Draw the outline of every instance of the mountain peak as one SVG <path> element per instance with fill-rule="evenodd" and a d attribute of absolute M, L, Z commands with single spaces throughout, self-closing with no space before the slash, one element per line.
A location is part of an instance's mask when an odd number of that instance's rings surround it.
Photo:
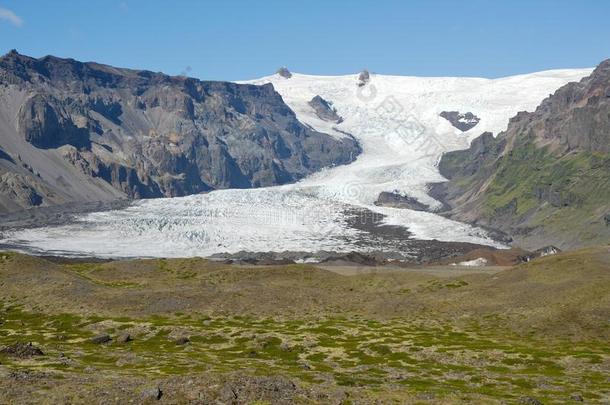
<path fill-rule="evenodd" d="M 361 71 L 358 77 L 358 86 L 361 87 L 367 84 L 370 80 L 370 74 L 368 70 L 364 69 L 365 70 Z"/>
<path fill-rule="evenodd" d="M 287 67 L 283 66 L 278 69 L 276 73 L 280 76 L 287 79 L 292 77 L 292 73 L 290 71 Z"/>
<path fill-rule="evenodd" d="M 0 59 L 15 60 L 25 60 L 34 59 L 24 55 L 20 54 L 16 49 L 11 49 L 9 52 L 4 55 L 0 57 Z"/>

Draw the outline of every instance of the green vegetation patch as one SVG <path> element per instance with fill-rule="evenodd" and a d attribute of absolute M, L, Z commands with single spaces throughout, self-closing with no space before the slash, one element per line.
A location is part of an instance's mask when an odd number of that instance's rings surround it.
<path fill-rule="evenodd" d="M 610 200 L 610 155 L 586 152 L 574 152 L 558 158 L 546 149 L 537 147 L 529 140 L 516 146 L 511 152 L 500 159 L 498 169 L 487 189 L 485 205 L 486 215 L 490 218 L 508 211 L 518 217 L 537 209 L 537 223 L 568 228 L 582 223 L 584 219 L 588 218 L 601 206 L 608 205 Z"/>
<path fill-rule="evenodd" d="M 69 314 L 47 315 L 29 312 L 18 306 L 5 304 L 0 309 L 0 348 L 29 341 L 45 353 L 32 358 L 18 358 L 0 353 L 0 363 L 12 369 L 46 369 L 67 372 L 83 372 L 90 369 L 147 376 L 164 375 L 182 375 L 205 371 L 229 373 L 239 370 L 249 370 L 256 374 L 281 374 L 309 383 L 329 380 L 340 386 L 382 389 L 390 384 L 414 393 L 432 393 L 440 397 L 458 394 L 467 398 L 478 395 L 513 401 L 526 394 L 559 403 L 575 391 L 582 392 L 585 398 L 594 398 L 608 391 L 606 376 L 610 350 L 606 341 L 574 345 L 564 341 L 543 342 L 517 337 L 499 330 L 482 330 L 477 327 L 457 329 L 451 325 L 400 320 L 377 321 L 358 319 L 291 320 L 259 319 L 244 317 L 188 317 L 181 313 L 171 317 L 150 317 L 145 319 L 84 317 Z M 110 335 L 110 342 L 96 343 L 92 338 L 104 333 Z"/>

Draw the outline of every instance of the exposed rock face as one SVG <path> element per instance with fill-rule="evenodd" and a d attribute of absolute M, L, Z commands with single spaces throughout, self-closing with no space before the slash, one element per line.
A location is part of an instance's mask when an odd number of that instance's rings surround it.
<path fill-rule="evenodd" d="M 260 86 L 220 82 L 207 82 L 185 77 L 171 77 L 158 73 L 125 69 L 52 57 L 33 59 L 13 51 L 0 59 L 0 147 L 4 156 L 20 156 L 24 160 L 15 164 L 0 164 L 0 173 L 20 171 L 14 167 L 26 165 L 33 172 L 40 173 L 39 183 L 57 195 L 59 201 L 87 201 L 110 200 L 122 197 L 143 198 L 186 195 L 214 189 L 259 187 L 293 182 L 324 167 L 350 162 L 361 150 L 351 137 L 337 139 L 302 125 L 271 84 Z M 35 187 L 44 204 L 56 203 Z M 32 193 L 30 198 L 20 191 L 24 201 L 33 199 L 40 202 Z M 24 202 L 18 205 L 25 207 L 37 204 Z M 11 188 L 5 179 L 4 193 Z"/>
<path fill-rule="evenodd" d="M 137 168 L 123 166 L 119 163 L 103 161 L 94 153 L 86 150 L 80 151 L 72 147 L 64 147 L 61 151 L 61 156 L 79 172 L 87 176 L 102 179 L 127 195 L 133 198 L 152 198 L 162 195 L 161 183 L 164 179 L 152 179 L 149 174 L 144 171 L 138 172 Z M 169 191 L 169 195 L 184 195 L 193 193 L 198 191 L 197 189 L 179 188 L 181 189 L 171 188 L 177 184 L 172 182 L 167 182 L 165 190 Z M 181 184 L 190 185 L 191 183 L 186 182 Z"/>
<path fill-rule="evenodd" d="M 285 67 L 280 67 L 282 68 L 278 69 L 277 74 L 284 78 L 288 79 L 292 77 L 292 73 Z"/>
<path fill-rule="evenodd" d="M 484 168 L 485 164 L 489 159 L 498 158 L 506 145 L 505 139 L 499 137 L 495 139 L 491 132 L 485 132 L 473 140 L 468 150 L 460 151 L 456 151 L 445 154 L 439 164 L 439 171 L 446 177 L 450 179 L 457 177 L 470 176 L 481 172 Z"/>
<path fill-rule="evenodd" d="M 480 120 L 477 116 L 470 112 L 465 113 L 463 114 L 457 111 L 444 111 L 440 113 L 440 116 L 446 119 L 456 128 L 464 132 L 469 130 L 473 128 L 478 124 Z"/>
<path fill-rule="evenodd" d="M 37 191 L 34 184 L 36 182 L 32 179 L 22 175 L 14 173 L 4 173 L 0 178 L 0 193 L 5 195 L 24 206 L 39 206 L 42 202 L 42 196 Z"/>
<path fill-rule="evenodd" d="M 370 72 L 369 74 L 368 70 L 363 70 L 359 75 L 357 85 L 360 87 L 362 87 L 366 85 L 370 80 Z"/>
<path fill-rule="evenodd" d="M 454 218 L 496 228 L 509 233 L 523 247 L 534 250 L 551 244 L 562 249 L 610 242 L 610 230 L 606 223 L 605 216 L 610 210 L 610 99 L 604 95 L 610 83 L 610 59 L 601 63 L 591 76 L 576 83 L 569 83 L 548 98 L 532 113 L 521 112 L 511 119 L 507 131 L 495 138 L 487 132 L 474 140 L 468 150 L 451 152 L 444 155 L 439 165 L 440 172 L 451 181 L 432 186 L 432 194 L 442 199 L 452 207 L 448 214 Z"/>
<path fill-rule="evenodd" d="M 430 207 L 427 205 L 420 202 L 416 199 L 408 196 L 404 196 L 400 194 L 396 193 L 386 192 L 381 192 L 374 205 L 381 206 L 397 208 L 409 209 L 417 211 L 429 211 Z"/>
<path fill-rule="evenodd" d="M 14 159 L 10 155 L 5 152 L 0 148 L 0 160 L 4 160 L 11 163 L 15 163 Z"/>
<path fill-rule="evenodd" d="M 343 118 L 338 115 L 336 109 L 327 101 L 318 95 L 313 97 L 309 104 L 314 110 L 317 116 L 321 119 L 325 121 L 337 123 L 337 124 L 342 122 Z"/>
<path fill-rule="evenodd" d="M 69 114 L 62 108 L 60 102 L 43 94 L 35 94 L 22 105 L 18 115 L 18 124 L 19 130 L 24 136 L 25 140 L 39 148 L 53 148 L 68 144 L 86 148 L 90 144 L 88 128 L 78 128 L 72 120 Z"/>

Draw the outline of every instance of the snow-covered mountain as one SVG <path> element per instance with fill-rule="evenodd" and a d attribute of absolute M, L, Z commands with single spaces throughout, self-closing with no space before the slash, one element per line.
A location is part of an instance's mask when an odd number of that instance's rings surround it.
<path fill-rule="evenodd" d="M 383 216 L 383 224 L 401 226 L 413 238 L 476 243 L 499 246 L 483 230 L 427 212 L 375 205 L 380 192 L 390 192 L 409 197 L 434 210 L 441 204 L 427 194 L 427 184 L 444 180 L 435 166 L 443 152 L 467 148 L 471 140 L 486 131 L 497 133 L 505 129 L 510 117 L 523 110 L 531 111 L 547 96 L 566 83 L 578 80 L 590 73 L 591 69 L 548 71 L 497 79 L 404 77 L 371 74 L 365 81 L 358 75 L 332 77 L 278 74 L 249 82 L 253 84 L 271 83 L 300 121 L 317 131 L 329 134 L 337 138 L 354 137 L 362 147 L 362 154 L 351 164 L 324 169 L 294 184 L 246 190 L 221 190 L 199 195 L 167 199 L 141 200 L 126 209 L 83 215 L 78 223 L 52 228 L 28 229 L 8 234 L 6 240 L 45 250 L 57 250 L 104 256 L 204 256 L 222 252 L 252 251 L 385 250 L 401 250 L 404 246 L 384 242 L 361 227 L 353 226 L 355 212 Z M 456 111 L 460 114 L 471 113 L 479 119 L 475 126 L 464 132 L 440 116 L 443 111 Z"/>
<path fill-rule="evenodd" d="M 473 138 L 487 131 L 497 133 L 505 129 L 510 118 L 520 111 L 532 111 L 546 97 L 567 82 L 578 80 L 591 73 L 591 69 L 575 70 L 555 70 L 491 80 L 479 78 L 437 78 L 372 75 L 366 85 L 358 86 L 358 75 L 327 77 L 293 74 L 288 80 L 278 74 L 249 82 L 255 84 L 271 83 L 297 115 L 300 121 L 320 131 L 340 137 L 347 133 L 352 134 L 361 144 L 363 152 L 354 163 L 317 173 L 300 183 L 300 187 L 317 187 L 323 195 L 351 203 L 371 206 L 381 192 L 399 190 L 435 208 L 439 203 L 427 195 L 426 183 L 443 180 L 435 166 L 442 152 L 467 148 Z M 470 131 L 462 132 L 439 115 L 444 111 L 454 111 L 471 112 L 481 119 Z M 309 104 L 316 95 L 331 103 L 343 120 L 339 123 L 325 121 L 319 118 Z"/>

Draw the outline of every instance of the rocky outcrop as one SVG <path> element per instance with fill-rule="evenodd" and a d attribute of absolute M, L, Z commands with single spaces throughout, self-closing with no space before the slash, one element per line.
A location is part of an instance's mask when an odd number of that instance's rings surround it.
<path fill-rule="evenodd" d="M 0 148 L 0 160 L 4 160 L 6 161 L 14 164 L 15 162 L 12 156 L 5 152 Z"/>
<path fill-rule="evenodd" d="M 30 342 L 26 343 L 22 342 L 18 342 L 11 345 L 4 347 L 0 350 L 0 354 L 7 356 L 16 358 L 21 359 L 25 359 L 38 356 L 42 356 L 44 355 L 43 351 L 39 348 L 35 346 Z"/>
<path fill-rule="evenodd" d="M 516 242 L 527 249 L 534 250 L 551 244 L 563 249 L 610 242 L 610 230 L 604 217 L 610 210 L 610 99 L 604 95 L 610 83 L 610 59 L 601 63 L 590 76 L 577 83 L 569 83 L 544 100 L 533 113 L 521 112 L 511 119 L 507 130 L 496 137 L 486 133 L 475 139 L 468 150 L 451 152 L 444 155 L 439 164 L 439 171 L 451 181 L 431 186 L 431 193 L 452 207 L 446 214 L 453 218 L 499 229 L 513 236 Z"/>
<path fill-rule="evenodd" d="M 369 83 L 370 79 L 370 73 L 365 69 L 359 74 L 357 83 L 358 87 L 362 87 Z"/>
<path fill-rule="evenodd" d="M 108 343 L 112 341 L 112 339 L 109 334 L 104 333 L 102 334 L 96 335 L 91 338 L 90 337 L 90 342 L 96 344 L 103 344 Z"/>
<path fill-rule="evenodd" d="M 501 137 L 495 138 L 491 132 L 485 132 L 471 142 L 470 149 L 461 151 L 455 151 L 445 154 L 439 163 L 439 170 L 446 178 L 450 179 L 478 174 L 487 169 L 485 166 L 491 160 L 498 158 L 506 145 L 506 140 Z"/>
<path fill-rule="evenodd" d="M 375 201 L 375 205 L 380 206 L 396 208 L 407 209 L 418 211 L 430 211 L 430 207 L 427 205 L 420 202 L 416 199 L 412 197 L 402 195 L 396 192 L 383 192 L 377 197 L 379 198 Z"/>
<path fill-rule="evenodd" d="M 339 139 L 317 132 L 302 124 L 270 84 L 260 86 L 220 82 L 207 82 L 185 77 L 172 77 L 159 73 L 117 68 L 94 63 L 85 63 L 50 56 L 38 59 L 27 57 L 14 51 L 0 58 L 0 116 L 9 118 L 0 122 L 0 147 L 7 156 L 21 156 L 24 164 L 41 174 L 40 181 L 65 201 L 111 199 L 118 197 L 144 198 L 185 195 L 221 188 L 245 188 L 276 185 L 296 181 L 324 167 L 349 163 L 361 150 L 350 136 Z"/>
<path fill-rule="evenodd" d="M 318 95 L 317 95 L 308 103 L 314 110 L 317 116 L 322 120 L 339 124 L 343 121 L 343 118 L 339 116 L 335 108 L 327 101 Z"/>
<path fill-rule="evenodd" d="M 292 74 L 289 69 L 285 67 L 282 67 L 278 69 L 277 74 L 282 77 L 288 79 L 292 77 Z"/>
<path fill-rule="evenodd" d="M 45 188 L 37 180 L 30 176 L 14 173 L 5 173 L 0 176 L 0 195 L 20 206 L 25 207 L 31 207 L 40 206 L 43 202 L 44 191 L 40 191 L 41 188 Z"/>
<path fill-rule="evenodd" d="M 480 120 L 477 116 L 470 112 L 463 113 L 463 114 L 457 111 L 444 111 L 440 113 L 440 116 L 444 118 L 452 124 L 456 128 L 463 132 L 467 131 L 473 128 L 478 124 Z"/>
<path fill-rule="evenodd" d="M 145 171 L 136 168 L 123 166 L 114 162 L 103 161 L 98 156 L 91 152 L 85 151 L 79 151 L 74 148 L 62 148 L 62 157 L 77 170 L 87 176 L 102 179 L 117 189 L 134 198 L 152 198 L 161 195 L 162 191 L 158 181 L 156 181 Z M 176 195 L 193 194 L 187 192 L 188 190 L 173 190 Z M 195 190 L 195 192 L 204 190 Z"/>
<path fill-rule="evenodd" d="M 554 246 L 547 246 L 542 248 L 541 248 L 522 257 L 522 261 L 527 262 L 528 262 L 536 258 L 549 256 L 557 254 L 561 252 L 561 249 L 558 248 Z"/>
<path fill-rule="evenodd" d="M 27 142 L 39 148 L 53 148 L 68 144 L 84 148 L 88 147 L 90 143 L 89 136 L 89 128 L 82 127 L 78 128 L 67 112 L 61 107 L 61 103 L 57 100 L 44 94 L 38 93 L 29 98 L 21 107 L 18 114 L 18 124 L 19 130 Z"/>

